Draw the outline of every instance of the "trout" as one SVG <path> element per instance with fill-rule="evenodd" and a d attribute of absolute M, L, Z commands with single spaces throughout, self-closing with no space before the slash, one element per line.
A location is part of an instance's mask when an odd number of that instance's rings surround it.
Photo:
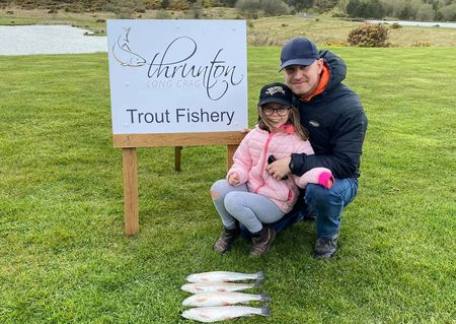
<path fill-rule="evenodd" d="M 224 306 L 222 307 L 202 307 L 192 308 L 187 310 L 182 313 L 182 317 L 193 320 L 203 322 L 212 322 L 232 319 L 237 317 L 258 315 L 265 316 L 270 316 L 270 309 L 266 306 L 260 308 L 244 306 Z"/>
<path fill-rule="evenodd" d="M 259 283 L 230 282 L 219 281 L 215 282 L 203 282 L 189 283 L 185 284 L 180 288 L 183 290 L 191 293 L 214 292 L 229 292 L 240 291 L 257 287 L 259 286 Z"/>
<path fill-rule="evenodd" d="M 262 294 L 251 294 L 235 292 L 210 292 L 208 293 L 201 293 L 193 295 L 185 299 L 182 304 L 184 306 L 206 307 L 213 306 L 224 306 L 238 304 L 247 304 L 251 301 L 256 301 L 267 302 L 271 300 L 269 296 Z"/>
<path fill-rule="evenodd" d="M 217 281 L 228 281 L 226 282 L 236 281 L 255 280 L 258 282 L 264 281 L 264 274 L 262 271 L 255 273 L 241 273 L 237 272 L 217 271 L 207 272 L 191 274 L 186 278 L 188 282 L 194 282 Z"/>

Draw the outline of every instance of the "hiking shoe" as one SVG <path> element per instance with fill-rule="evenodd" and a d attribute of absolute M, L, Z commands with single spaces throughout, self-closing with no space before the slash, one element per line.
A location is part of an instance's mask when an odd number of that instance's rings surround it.
<path fill-rule="evenodd" d="M 240 233 L 239 228 L 235 227 L 237 228 L 232 229 L 228 229 L 224 228 L 218 239 L 215 243 L 213 249 L 217 252 L 221 254 L 222 254 L 230 250 L 235 240 L 239 235 Z"/>
<path fill-rule="evenodd" d="M 272 243 L 275 238 L 276 234 L 276 231 L 271 227 L 267 226 L 263 226 L 263 229 L 257 234 L 259 235 L 253 235 L 252 238 L 252 247 L 250 252 L 250 256 L 261 256 L 265 254 L 270 248 Z"/>
<path fill-rule="evenodd" d="M 319 258 L 326 259 L 331 257 L 336 253 L 337 249 L 337 241 L 338 237 L 337 235 L 332 238 L 318 238 L 316 241 L 314 251 L 314 256 L 315 258 Z"/>

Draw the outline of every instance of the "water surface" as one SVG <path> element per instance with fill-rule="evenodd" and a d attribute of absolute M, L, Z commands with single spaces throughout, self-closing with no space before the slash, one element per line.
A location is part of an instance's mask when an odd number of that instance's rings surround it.
<path fill-rule="evenodd" d="M 391 24 L 396 23 L 402 26 L 409 26 L 428 27 L 433 27 L 452 28 L 456 28 L 456 23 L 444 22 L 432 22 L 414 21 L 392 20 L 366 20 L 367 22 L 372 23 L 386 23 Z"/>
<path fill-rule="evenodd" d="M 63 25 L 28 25 L 24 26 L 0 26 L 0 55 L 23 55 L 46 54 L 65 54 L 82 53 L 107 52 L 107 40 L 105 36 L 85 36 L 84 33 L 91 33 L 84 29 Z"/>

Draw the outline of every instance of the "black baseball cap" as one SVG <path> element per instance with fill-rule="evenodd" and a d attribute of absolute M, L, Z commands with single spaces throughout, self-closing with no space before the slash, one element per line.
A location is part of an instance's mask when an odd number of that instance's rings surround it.
<path fill-rule="evenodd" d="M 306 66 L 310 65 L 319 58 L 318 50 L 316 46 L 313 42 L 308 39 L 304 37 L 297 37 L 299 38 L 294 38 L 287 42 L 283 47 L 281 53 L 281 70 L 289 66 L 293 65 L 297 65 Z"/>
<path fill-rule="evenodd" d="M 279 82 L 268 84 L 262 87 L 260 91 L 258 106 L 262 106 L 268 103 L 277 103 L 288 106 L 292 106 L 292 91 L 288 86 L 284 84 Z"/>

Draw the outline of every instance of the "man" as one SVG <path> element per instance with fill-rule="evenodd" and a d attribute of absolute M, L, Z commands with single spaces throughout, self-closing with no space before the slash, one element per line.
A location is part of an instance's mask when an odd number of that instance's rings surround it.
<path fill-rule="evenodd" d="M 340 59 L 329 52 L 325 51 L 319 53 L 315 44 L 306 38 L 293 38 L 283 46 L 281 53 L 281 68 L 284 72 L 285 81 L 294 93 L 295 99 L 294 104 L 299 108 L 302 125 L 309 130 L 311 143 L 316 155 L 293 154 L 289 157 L 276 161 L 268 166 L 267 171 L 277 179 L 281 179 L 290 173 L 298 176 L 315 167 L 325 167 L 330 169 L 336 178 L 333 187 L 329 190 L 319 185 L 309 184 L 304 191 L 305 208 L 316 217 L 317 238 L 314 250 L 314 256 L 318 258 L 329 258 L 336 252 L 340 226 L 340 220 L 343 209 L 353 200 L 357 192 L 360 162 L 360 158 L 367 125 L 367 120 L 358 96 L 341 82 L 345 77 L 345 64 Z"/>

